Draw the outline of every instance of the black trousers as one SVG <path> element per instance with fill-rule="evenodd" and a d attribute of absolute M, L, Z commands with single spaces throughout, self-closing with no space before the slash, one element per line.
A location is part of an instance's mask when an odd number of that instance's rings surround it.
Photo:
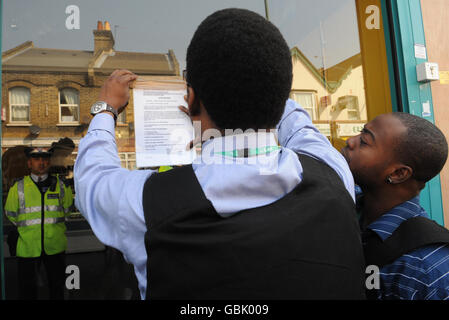
<path fill-rule="evenodd" d="M 46 270 L 49 288 L 49 298 L 52 300 L 64 300 L 65 272 L 65 252 L 53 255 L 46 255 L 44 252 L 40 257 L 32 258 L 17 257 L 18 266 L 19 299 L 26 300 L 37 300 L 37 273 L 43 263 Z"/>

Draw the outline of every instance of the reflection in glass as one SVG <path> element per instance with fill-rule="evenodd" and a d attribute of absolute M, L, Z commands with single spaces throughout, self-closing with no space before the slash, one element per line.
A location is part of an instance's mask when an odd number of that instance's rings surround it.
<path fill-rule="evenodd" d="M 29 122 L 30 98 L 30 89 L 23 87 L 15 87 L 10 89 L 10 115 L 11 122 Z"/>
<path fill-rule="evenodd" d="M 2 87 L 4 106 L 2 112 L 2 149 L 4 156 L 3 191 L 6 195 L 13 181 L 28 171 L 23 153 L 23 145 L 51 146 L 65 136 L 73 140 L 73 148 L 60 148 L 60 157 L 53 160 L 54 171 L 64 175 L 69 182 L 73 182 L 73 167 L 79 142 L 86 133 L 91 120 L 90 107 L 96 100 L 103 82 L 114 69 L 128 69 L 139 75 L 168 79 L 181 79 L 181 70 L 185 69 L 185 55 L 190 39 L 198 25 L 206 16 L 217 10 L 228 7 L 244 7 L 265 16 L 264 0 L 224 0 L 220 1 L 196 0 L 194 6 L 188 1 L 173 0 L 165 1 L 134 0 L 131 4 L 121 0 L 74 0 L 69 3 L 80 7 L 80 29 L 67 29 L 65 24 L 67 3 L 55 0 L 43 0 L 37 1 L 15 0 L 3 2 L 2 67 Z M 291 97 L 304 107 L 319 130 L 335 144 L 335 139 L 356 135 L 367 118 L 363 71 L 360 50 L 358 25 L 354 0 L 294 0 L 272 1 L 268 0 L 269 18 L 280 30 L 290 46 L 294 71 Z M 121 166 L 131 170 L 136 168 L 135 156 L 133 99 L 131 91 L 129 105 L 117 119 L 116 137 Z M 74 213 L 67 223 L 68 253 L 89 253 L 104 250 L 104 246 L 98 243 L 80 214 Z M 88 298 L 99 298 L 98 282 L 92 281 L 91 291 L 85 287 L 83 293 L 89 292 Z M 7 276 L 14 273 L 11 261 L 7 259 Z M 7 285 L 13 288 L 15 279 L 7 278 Z M 94 267 L 81 272 L 97 271 Z M 30 130 L 31 126 L 37 126 L 40 130 Z M 97 275 L 97 279 L 103 277 L 104 272 Z M 74 265 L 83 262 L 73 260 Z M 7 230 L 11 225 L 5 222 Z M 7 290 L 10 297 L 15 295 Z"/>
<path fill-rule="evenodd" d="M 60 106 L 61 122 L 79 122 L 79 93 L 77 90 L 70 88 L 65 88 L 60 91 Z"/>
<path fill-rule="evenodd" d="M 269 1 L 270 13 L 270 20 L 279 27 L 291 48 L 293 67 L 293 80 L 291 97 L 304 107 L 320 131 L 327 136 L 336 145 L 336 139 L 345 139 L 349 136 L 357 134 L 355 128 L 359 128 L 361 123 L 367 122 L 367 116 L 363 69 L 356 9 L 356 0 L 317 0 L 312 3 L 306 0 L 287 0 L 282 2 L 276 1 Z"/>
<path fill-rule="evenodd" d="M 295 90 L 292 94 L 294 100 L 306 110 L 312 120 L 319 120 L 317 119 L 316 110 L 316 93 L 314 92 L 295 92 Z"/>
<path fill-rule="evenodd" d="M 137 169 L 136 164 L 136 159 L 135 152 L 125 152 L 123 153 L 119 153 L 119 155 L 121 162 L 121 166 L 124 168 L 131 170 Z"/>
<path fill-rule="evenodd" d="M 117 118 L 117 123 L 120 124 L 126 124 L 126 112 L 123 112 L 119 114 Z"/>

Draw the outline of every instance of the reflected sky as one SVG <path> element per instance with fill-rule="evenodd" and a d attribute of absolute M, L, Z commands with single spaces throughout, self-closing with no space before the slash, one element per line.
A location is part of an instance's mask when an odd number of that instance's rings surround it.
<path fill-rule="evenodd" d="M 115 41 L 115 50 L 120 51 L 165 53 L 173 48 L 182 70 L 185 65 L 186 48 L 197 26 L 206 16 L 219 9 L 231 7 L 246 8 L 265 16 L 264 0 L 130 0 L 126 1 L 122 0 L 3 0 L 3 23 L 2 52 L 30 40 L 34 42 L 35 47 L 82 50 L 93 50 L 93 31 L 96 27 L 98 20 L 110 22 Z M 298 47 L 317 68 L 329 67 L 360 52 L 354 0 L 268 0 L 270 20 L 279 27 L 291 48 Z M 65 8 L 70 5 L 77 5 L 80 10 L 80 30 L 68 30 L 65 23 L 68 16 Z"/>
<path fill-rule="evenodd" d="M 318 69 L 322 67 L 324 62 L 325 68 L 330 67 L 360 52 L 359 37 L 355 4 L 355 0 L 269 0 L 269 18 L 281 31 L 290 47 L 298 47 L 302 52 Z"/>

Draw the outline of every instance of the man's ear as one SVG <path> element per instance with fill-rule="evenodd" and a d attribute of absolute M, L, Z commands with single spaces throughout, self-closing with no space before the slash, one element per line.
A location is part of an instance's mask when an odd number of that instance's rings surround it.
<path fill-rule="evenodd" d="M 31 169 L 31 159 L 30 157 L 27 161 L 28 169 Z"/>
<path fill-rule="evenodd" d="M 397 184 L 402 183 L 410 179 L 413 175 L 413 169 L 410 167 L 405 165 L 401 165 L 395 169 L 393 173 L 391 173 L 387 179 L 390 184 Z"/>
<path fill-rule="evenodd" d="M 193 88 L 189 86 L 187 88 L 187 102 L 190 115 L 191 116 L 197 116 L 199 115 L 201 111 L 200 102 L 195 93 Z"/>

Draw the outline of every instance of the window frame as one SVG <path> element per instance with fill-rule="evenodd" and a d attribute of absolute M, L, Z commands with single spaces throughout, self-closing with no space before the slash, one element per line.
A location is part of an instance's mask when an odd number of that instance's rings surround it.
<path fill-rule="evenodd" d="M 59 113 L 58 124 L 67 125 L 79 125 L 80 123 L 80 92 L 78 89 L 71 87 L 62 87 L 64 88 L 59 88 L 58 93 L 58 111 Z M 78 104 L 61 104 L 61 91 L 65 89 L 71 89 L 76 91 L 78 95 Z M 77 106 L 78 114 L 78 120 L 76 121 L 63 121 L 62 118 L 62 107 L 70 107 L 73 106 Z"/>
<path fill-rule="evenodd" d="M 317 112 L 318 100 L 318 95 L 316 90 L 292 90 L 290 95 L 292 99 L 293 100 L 298 103 L 296 99 L 295 98 L 295 94 L 308 94 L 312 95 L 313 106 L 312 107 L 312 114 L 309 113 L 308 109 L 311 109 L 305 107 L 301 105 L 301 106 L 309 115 L 312 121 L 318 121 L 319 119 Z"/>
<path fill-rule="evenodd" d="M 127 118 L 126 115 L 126 109 L 124 110 L 119 114 L 118 113 L 117 120 L 117 125 L 125 125 L 127 124 L 126 119 Z M 122 118 L 124 118 L 123 121 L 122 120 L 121 122 Z"/>
<path fill-rule="evenodd" d="M 30 108 L 31 104 L 31 89 L 27 87 L 23 86 L 13 86 L 15 87 L 8 88 L 9 116 L 9 123 L 14 124 L 30 124 L 31 122 L 31 112 Z M 18 88 L 23 88 L 27 89 L 28 93 L 28 98 L 29 102 L 27 105 L 23 104 L 14 104 L 14 106 L 28 106 L 28 119 L 27 121 L 13 120 L 12 99 L 11 94 L 12 96 L 12 91 Z"/>
<path fill-rule="evenodd" d="M 130 170 L 135 170 L 137 169 L 136 160 L 136 152 L 118 152 L 118 157 L 119 155 L 121 167 Z M 129 167 L 129 162 L 132 161 L 133 161 L 135 165 L 134 169 Z M 129 159 L 130 154 L 131 155 L 134 155 L 134 159 Z M 121 158 L 121 155 L 124 155 L 124 159 Z M 122 162 L 125 162 L 125 166 L 122 165 Z"/>

